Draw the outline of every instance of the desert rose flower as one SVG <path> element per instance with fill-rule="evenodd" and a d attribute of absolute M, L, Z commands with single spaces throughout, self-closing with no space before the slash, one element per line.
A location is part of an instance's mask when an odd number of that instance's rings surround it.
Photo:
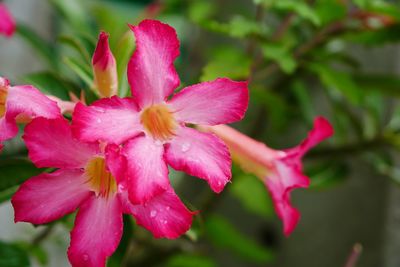
<path fill-rule="evenodd" d="M 204 131 L 213 133 L 220 137 L 228 146 L 230 150 L 234 161 L 238 163 L 244 171 L 254 174 L 264 182 L 272 197 L 277 214 L 283 222 L 285 235 L 289 235 L 294 229 L 297 224 L 300 217 L 299 211 L 292 206 L 290 202 L 290 192 L 296 188 L 304 188 L 309 186 L 310 181 L 308 177 L 303 174 L 301 159 L 308 150 L 333 134 L 333 128 L 327 120 L 321 117 L 317 117 L 314 122 L 314 127 L 309 133 L 307 138 L 299 145 L 293 148 L 285 150 L 275 150 L 268 147 L 264 144 L 253 139 L 226 125 L 212 126 L 201 126 L 200 129 Z"/>
<path fill-rule="evenodd" d="M 7 37 L 11 37 L 14 33 L 16 28 L 16 24 L 14 19 L 5 4 L 0 2 L 0 34 L 1 34 Z"/>
<path fill-rule="evenodd" d="M 187 126 L 190 124 L 198 124 L 215 125 L 234 122 L 243 118 L 248 104 L 248 95 L 247 82 L 237 82 L 224 78 L 189 86 L 174 94 L 174 90 L 179 86 L 180 81 L 173 64 L 179 53 L 179 43 L 175 30 L 171 27 L 156 20 L 144 20 L 137 26 L 131 26 L 136 38 L 136 49 L 128 65 L 128 79 L 133 97 L 123 98 L 114 97 L 100 100 L 88 107 L 78 103 L 73 114 L 73 130 L 80 139 L 91 142 L 98 141 L 123 145 L 123 152 L 128 162 L 128 181 L 127 185 L 131 202 L 136 204 L 145 202 L 170 188 L 167 163 L 177 170 L 181 170 L 206 180 L 215 192 L 220 192 L 231 178 L 231 161 L 228 149 L 222 141 L 213 134 L 200 132 Z"/>
<path fill-rule="evenodd" d="M 48 98 L 37 89 L 30 85 L 11 86 L 8 80 L 0 76 L 0 149 L 1 151 L 3 141 L 10 139 L 16 136 L 18 132 L 17 122 L 27 122 L 36 117 L 56 118 L 61 116 L 60 111 L 56 103 Z"/>
<path fill-rule="evenodd" d="M 44 224 L 60 218 L 79 209 L 75 220 L 75 224 L 71 234 L 70 246 L 68 250 L 68 257 L 73 267 L 98 267 L 105 266 L 106 260 L 116 249 L 120 241 L 123 230 L 122 213 L 132 214 L 140 225 L 152 232 L 155 237 L 175 238 L 187 231 L 191 225 L 193 213 L 188 210 L 172 190 L 167 190 L 143 205 L 132 205 L 128 200 L 125 188 L 123 169 L 126 163 L 119 150 L 118 145 L 110 145 L 103 148 L 97 144 L 87 144 L 75 139 L 72 135 L 69 123 L 64 118 L 54 119 L 36 118 L 27 126 L 23 137 L 29 151 L 29 158 L 39 167 L 50 167 L 57 168 L 55 172 L 42 174 L 25 181 L 12 198 L 16 222 L 29 222 L 35 224 Z"/>

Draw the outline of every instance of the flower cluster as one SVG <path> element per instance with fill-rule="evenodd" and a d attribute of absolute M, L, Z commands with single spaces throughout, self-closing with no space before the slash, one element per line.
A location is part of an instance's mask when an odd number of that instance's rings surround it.
<path fill-rule="evenodd" d="M 78 209 L 67 255 L 73 266 L 105 266 L 106 259 L 117 249 L 123 231 L 122 214 L 131 214 L 138 224 L 149 230 L 158 238 L 177 238 L 190 228 L 194 212 L 188 210 L 173 190 L 168 177 L 168 165 L 177 170 L 184 171 L 207 181 L 213 191 L 220 193 L 231 178 L 231 159 L 227 146 L 214 134 L 197 131 L 191 125 L 199 124 L 212 126 L 234 122 L 243 119 L 248 103 L 247 82 L 237 82 L 224 78 L 187 87 L 175 93 L 180 81 L 173 64 L 179 53 L 179 43 L 175 30 L 167 25 L 155 20 L 144 20 L 137 26 L 130 26 L 136 38 L 136 49 L 131 58 L 127 71 L 133 97 L 120 98 L 116 96 L 118 88 L 115 59 L 109 47 L 107 33 L 101 33 L 93 58 L 94 83 L 101 99 L 88 106 L 81 102 L 68 103 L 44 95 L 31 86 L 10 86 L 6 79 L 0 79 L 0 142 L 16 136 L 18 122 L 27 123 L 23 137 L 29 152 L 29 157 L 37 167 L 55 168 L 53 172 L 41 174 L 24 182 L 12 198 L 16 222 L 29 222 L 35 224 L 48 223 Z M 72 124 L 62 116 L 60 108 L 64 111 L 73 111 Z"/>
<path fill-rule="evenodd" d="M 3 147 L 3 142 L 16 136 L 18 132 L 18 123 L 26 124 L 23 137 L 31 160 L 38 168 L 51 168 L 52 172 L 46 172 L 31 178 L 22 184 L 12 199 L 16 222 L 28 222 L 34 224 L 45 224 L 77 211 L 68 252 L 69 260 L 73 266 L 105 266 L 107 258 L 116 250 L 123 232 L 122 214 L 131 214 L 138 224 L 148 230 L 157 238 L 178 238 L 190 228 L 195 212 L 189 210 L 175 193 L 169 179 L 169 166 L 174 169 L 205 180 L 214 192 L 220 193 L 231 179 L 231 156 L 246 171 L 254 174 L 262 180 L 270 192 L 278 215 L 283 221 L 285 234 L 290 235 L 299 220 L 299 212 L 290 204 L 290 191 L 295 188 L 309 186 L 309 180 L 302 172 L 301 157 L 312 147 L 333 134 L 333 129 L 327 120 L 321 117 L 315 120 L 314 128 L 299 146 L 284 151 L 274 150 L 225 125 L 242 119 L 247 109 L 249 98 L 247 82 L 238 82 L 223 78 L 178 89 L 180 81 L 173 62 L 179 55 L 179 42 L 174 28 L 155 20 L 145 20 L 136 26 L 129 25 L 136 39 L 136 48 L 128 64 L 127 75 L 132 97 L 118 97 L 118 82 L 116 60 L 109 46 L 109 37 L 107 33 L 101 32 L 92 60 L 93 82 L 100 99 L 87 106 L 83 95 L 79 98 L 73 95 L 70 102 L 42 94 L 39 90 L 29 85 L 11 86 L 7 79 L 0 77 L 0 152 Z M 0 33 L 10 37 L 15 29 L 15 22 L 5 6 L 0 3 Z M 62 116 L 66 113 L 72 114 L 72 123 Z"/>

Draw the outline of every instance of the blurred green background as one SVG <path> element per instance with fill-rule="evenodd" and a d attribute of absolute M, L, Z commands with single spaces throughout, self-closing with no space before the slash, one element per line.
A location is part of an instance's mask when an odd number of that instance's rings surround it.
<path fill-rule="evenodd" d="M 303 216 L 291 237 L 284 237 L 281 224 L 274 212 L 270 198 L 261 181 L 234 166 L 233 181 L 221 195 L 216 195 L 201 181 L 172 171 L 171 178 L 178 193 L 191 209 L 201 211 L 189 232 L 178 240 L 154 240 L 148 232 L 136 226 L 130 218 L 126 217 L 124 237 L 117 251 L 109 261 L 109 266 L 214 267 L 218 266 L 241 267 L 272 266 L 283 267 L 352 267 L 345 265 L 354 244 L 359 243 L 363 248 L 357 267 L 400 267 L 400 173 L 398 152 L 400 148 L 400 45 L 400 3 L 396 1 L 368 0 L 214 0 L 115 1 L 85 0 L 15 0 L 5 1 L 19 22 L 17 33 L 13 39 L 0 39 L 0 75 L 9 77 L 14 84 L 31 83 L 44 92 L 69 101 L 69 91 L 78 94 L 84 90 L 88 104 L 95 99 L 90 61 L 100 29 L 110 33 L 111 48 L 117 60 L 121 97 L 130 93 L 126 78 L 126 64 L 134 48 L 133 36 L 128 30 L 127 23 L 136 24 L 144 18 L 156 18 L 176 28 L 181 44 L 181 55 L 175 63 L 183 86 L 222 77 L 248 81 L 251 94 L 249 109 L 246 118 L 234 127 L 273 148 L 284 149 L 298 144 L 311 128 L 314 117 L 322 115 L 331 121 L 335 129 L 335 136 L 309 153 L 305 159 L 305 173 L 313 180 L 309 189 L 294 191 L 292 200 Z M 36 227 L 26 224 L 13 225 L 13 214 L 9 200 L 21 182 L 40 172 L 26 158 L 26 150 L 19 139 L 8 141 L 0 159 L 0 267 L 45 266 L 68 266 L 66 252 L 73 215 L 51 225 Z"/>

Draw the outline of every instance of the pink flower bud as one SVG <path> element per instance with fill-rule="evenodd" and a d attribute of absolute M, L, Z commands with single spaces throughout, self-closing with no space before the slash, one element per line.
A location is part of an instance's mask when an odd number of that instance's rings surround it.
<path fill-rule="evenodd" d="M 0 34 L 1 34 L 7 37 L 11 37 L 14 33 L 16 28 L 16 24 L 14 19 L 5 4 L 0 3 Z"/>
<path fill-rule="evenodd" d="M 108 34 L 101 32 L 99 38 L 93 57 L 92 61 L 94 76 L 95 85 L 101 97 L 109 97 L 117 94 L 118 88 L 118 81 L 116 63 L 115 59 L 110 49 L 108 39 Z"/>

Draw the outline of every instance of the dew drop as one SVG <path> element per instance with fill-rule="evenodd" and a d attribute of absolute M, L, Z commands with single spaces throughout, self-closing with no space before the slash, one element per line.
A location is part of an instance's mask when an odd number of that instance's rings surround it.
<path fill-rule="evenodd" d="M 157 215 L 157 211 L 156 210 L 152 210 L 150 213 L 150 217 L 153 218 Z"/>
<path fill-rule="evenodd" d="M 183 143 L 181 146 L 181 151 L 183 152 L 187 152 L 190 148 L 191 147 L 190 143 Z"/>
<path fill-rule="evenodd" d="M 83 260 L 86 261 L 90 260 L 89 259 L 89 256 L 86 254 L 83 255 Z"/>
<path fill-rule="evenodd" d="M 97 118 L 96 121 L 97 123 L 101 123 L 103 121 L 99 118 Z"/>
<path fill-rule="evenodd" d="M 166 209 L 168 212 L 170 210 L 170 206 L 167 206 Z"/>
<path fill-rule="evenodd" d="M 169 221 L 165 220 L 164 219 L 163 224 L 167 224 L 168 222 Z"/>

